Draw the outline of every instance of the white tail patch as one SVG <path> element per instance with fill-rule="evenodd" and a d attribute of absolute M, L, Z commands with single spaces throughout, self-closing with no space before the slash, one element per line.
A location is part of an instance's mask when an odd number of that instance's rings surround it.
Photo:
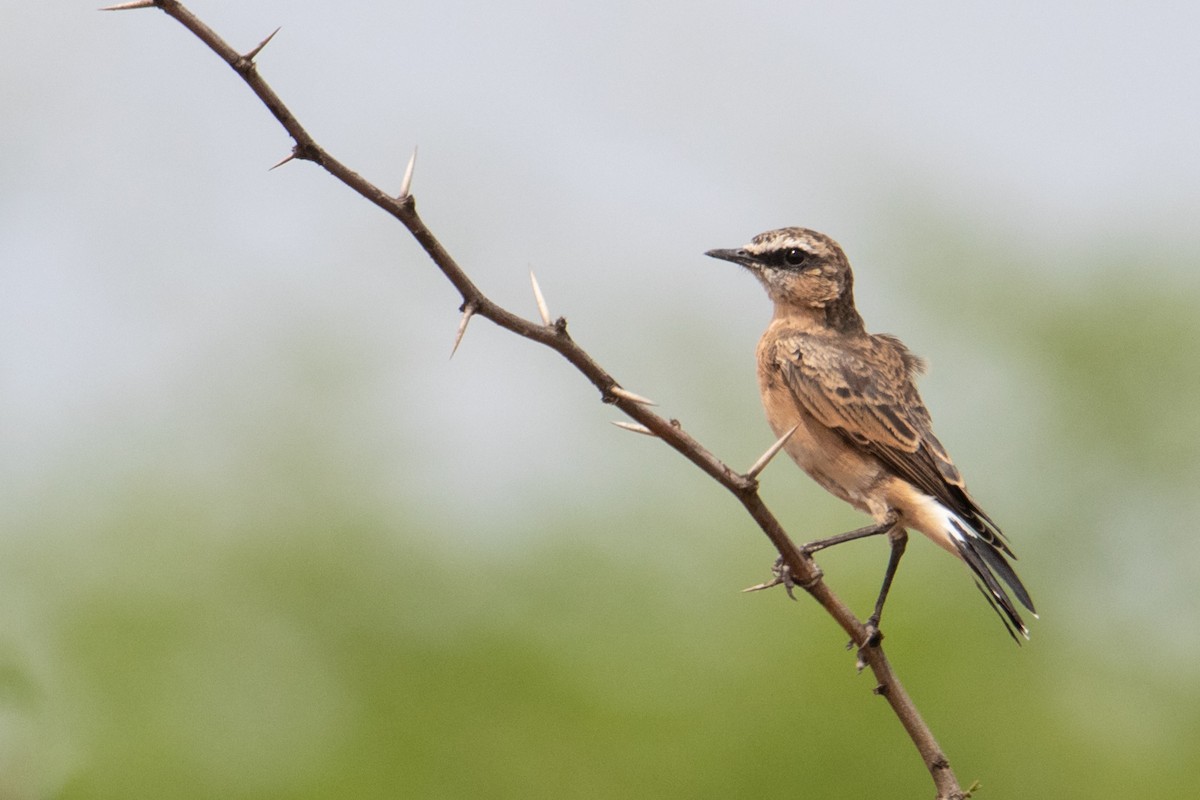
<path fill-rule="evenodd" d="M 974 536 L 969 526 L 955 513 L 943 505 L 933 497 L 913 490 L 906 499 L 907 507 L 901 509 L 907 525 L 919 531 L 940 546 L 956 556 L 960 556 L 959 545 L 965 544 L 968 538 Z"/>
<path fill-rule="evenodd" d="M 958 514 L 944 506 L 933 497 L 914 491 L 906 513 L 910 518 L 906 522 L 964 561 L 974 574 L 979 588 L 1015 638 L 1015 630 L 1028 638 L 1028 630 L 1000 581 L 1007 583 L 1016 594 L 1021 603 L 1033 611 L 1032 604 L 1026 591 L 1001 552 L 984 536 Z"/>

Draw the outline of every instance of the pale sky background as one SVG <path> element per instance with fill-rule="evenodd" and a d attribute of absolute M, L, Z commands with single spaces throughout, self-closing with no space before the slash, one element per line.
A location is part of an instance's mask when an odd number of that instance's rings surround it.
<path fill-rule="evenodd" d="M 653 398 L 729 461 L 745 466 L 770 442 L 754 393 L 750 353 L 769 311 L 754 282 L 701 253 L 741 244 L 764 229 L 799 223 L 841 240 L 857 269 L 859 302 L 871 329 L 896 332 L 935 364 L 925 394 L 958 460 L 985 474 L 1022 439 L 1011 429 L 1036 400 L 987 391 L 1014 375 L 987 341 L 1007 334 L 940 322 L 940 311 L 991 264 L 965 261 L 932 299 L 907 286 L 920 267 L 921 230 L 961 231 L 964 240 L 1018 255 L 1006 268 L 1056 288 L 1087 285 L 1097 276 L 1062 264 L 1093 252 L 1110 275 L 1115 253 L 1127 253 L 1130 279 L 1160 281 L 1200 298 L 1195 270 L 1146 275 L 1136 257 L 1140 246 L 1168 254 L 1200 252 L 1200 47 L 1200 12 L 1192 3 L 465 3 L 195 2 L 194 11 L 243 50 L 282 24 L 259 69 L 325 147 L 372 180 L 396 189 L 413 145 L 421 147 L 413 189 L 426 222 L 494 299 L 533 317 L 527 271 L 535 269 L 554 313 L 568 316 L 575 336 L 632 389 Z M 644 468 L 686 470 L 672 455 L 605 425 L 614 416 L 558 358 L 476 321 L 456 359 L 448 361 L 459 301 L 399 226 L 307 163 L 267 172 L 291 143 L 230 70 L 176 23 L 155 10 L 102 15 L 90 3 L 4 2 L 0 41 L 0 474 L 9 509 L 54 498 L 57 482 L 164 462 L 207 479 L 221 474 L 224 454 L 273 413 L 311 414 L 314 424 L 345 431 L 347 460 L 372 458 L 378 492 L 437 500 L 477 545 L 495 515 L 531 513 L 519 494 L 533 486 L 616 492 Z M 324 374 L 349 381 L 349 395 L 319 396 Z M 616 473 L 618 489 L 595 489 L 598 475 Z M 728 387 L 720 398 L 704 394 L 715 380 Z"/>
<path fill-rule="evenodd" d="M 192 9 L 242 51 L 283 26 L 258 61 L 261 72 L 326 149 L 371 180 L 396 192 L 413 146 L 420 146 L 413 192 L 425 221 L 482 288 L 506 307 L 535 318 L 529 269 L 576 338 L 629 389 L 652 398 L 718 455 L 743 470 L 772 442 L 755 391 L 752 352 L 770 309 L 753 279 L 702 254 L 787 224 L 817 228 L 840 240 L 855 266 L 857 302 L 871 330 L 896 333 L 933 365 L 921 388 L 939 432 L 980 500 L 1010 535 L 1042 614 L 1029 649 L 1011 649 L 995 619 L 991 639 L 968 637 L 971 663 L 1000 664 L 982 691 L 1004 691 L 1012 669 L 1045 670 L 1033 684 L 1062 683 L 1048 712 L 1109 766 L 1171 755 L 1193 718 L 1200 617 L 1200 498 L 1200 422 L 1193 342 L 1170 340 L 1200 304 L 1200 6 L 1195 3 L 995 2 L 282 2 L 196 0 Z M 272 689 L 275 665 L 320 666 L 318 646 L 274 647 L 226 589 L 245 551 L 227 544 L 262 536 L 263 562 L 291 570 L 292 520 L 312 521 L 307 553 L 348 552 L 391 565 L 445 563 L 461 569 L 463 598 L 493 601 L 472 568 L 547 563 L 565 528 L 588 531 L 566 552 L 605 555 L 682 581 L 731 552 L 756 566 L 722 569 L 705 601 L 733 605 L 738 587 L 763 579 L 774 553 L 733 502 L 667 447 L 608 425 L 620 416 L 556 355 L 477 320 L 450 361 L 459 298 L 401 227 L 313 166 L 299 161 L 270 172 L 292 143 L 239 79 L 181 26 L 157 10 L 99 14 L 96 3 L 0 0 L 0 673 L 0 795 L 15 763 L 52 791 L 84 764 L 102 769 L 126 756 L 104 748 L 127 695 L 104 689 L 111 664 L 88 635 L 139 661 L 138 633 L 119 609 L 183 608 L 174 625 L 208 620 L 216 641 L 165 654 L 232 686 L 242 652 Z M 1041 358 L 1030 318 L 1043 323 L 1049 349 L 1080 327 L 1103 339 L 1106 312 L 1126 285 L 1149 307 L 1113 323 L 1167 332 L 1146 342 L 1120 328 L 1118 358 L 1172 356 L 1121 372 L 1112 399 L 1087 390 L 1087 346 Z M 781 461 L 763 475 L 764 495 L 798 540 L 856 527 L 864 521 Z M 461 607 L 440 598 L 429 610 L 393 609 L 405 623 L 467 638 L 526 606 Z M 145 714 L 224 766 L 259 751 L 176 722 L 187 717 L 167 702 Z M 936 591 L 985 607 L 954 560 L 917 541 L 900 573 L 948 575 Z M 321 721 L 294 728 L 324 747 L 343 729 Z M 301 680 L 277 705 L 305 710 L 312 691 Z M 326 524 L 341 519 L 362 508 L 361 531 Z M 840 584 L 876 579 L 865 568 L 839 574 Z M 196 708 L 216 714 L 228 706 L 197 693 Z M 973 648 L 1007 648 L 991 662 Z M 291 608 L 267 621 L 291 626 Z M 330 677 L 328 691 L 358 691 Z"/>

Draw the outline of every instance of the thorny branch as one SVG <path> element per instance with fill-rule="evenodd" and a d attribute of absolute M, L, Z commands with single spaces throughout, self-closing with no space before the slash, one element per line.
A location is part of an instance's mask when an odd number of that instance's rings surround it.
<path fill-rule="evenodd" d="M 401 222 L 462 296 L 461 319 L 454 345 L 456 349 L 472 316 L 481 316 L 505 329 L 546 346 L 562 355 L 598 389 L 602 401 L 616 406 L 636 423 L 619 423 L 622 427 L 658 437 L 733 494 L 778 550 L 787 580 L 778 577 L 757 589 L 783 582 L 805 589 L 859 646 L 859 668 L 869 667 L 877 680 L 875 693 L 885 698 L 913 741 L 934 781 L 938 800 L 962 800 L 966 797 L 933 735 L 893 671 L 880 644 L 867 644 L 868 634 L 862 622 L 828 587 L 818 566 L 792 541 L 758 494 L 757 475 L 782 444 L 780 440 L 745 475 L 730 468 L 686 432 L 676 420 L 666 418 L 649 410 L 650 401 L 625 389 L 569 336 L 565 317 L 552 318 L 535 277 L 530 276 L 542 323 L 527 320 L 494 303 L 478 288 L 418 216 L 411 190 L 415 152 L 407 167 L 399 194 L 392 197 L 337 160 L 316 142 L 257 71 L 254 60 L 279 29 L 246 53 L 239 53 L 177 0 L 135 0 L 101 9 L 114 11 L 157 7 L 178 21 L 237 72 L 295 142 L 292 152 L 275 167 L 294 159 L 311 161 Z"/>

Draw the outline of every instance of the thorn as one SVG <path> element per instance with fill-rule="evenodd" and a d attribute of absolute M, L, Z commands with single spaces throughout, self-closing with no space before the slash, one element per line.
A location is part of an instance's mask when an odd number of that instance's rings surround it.
<path fill-rule="evenodd" d="M 658 436 L 654 432 L 641 424 L 622 421 L 612 421 L 612 424 L 624 430 L 649 436 Z"/>
<path fill-rule="evenodd" d="M 130 10 L 154 7 L 158 4 L 153 0 L 133 0 L 133 1 L 100 8 L 101 11 L 111 11 Z"/>
<path fill-rule="evenodd" d="M 813 575 L 803 582 L 797 582 L 793 577 L 791 570 L 781 555 L 774 563 L 771 569 L 773 577 L 766 582 L 742 590 L 743 593 L 760 591 L 772 588 L 778 585 L 783 585 L 789 598 L 793 600 L 797 599 L 793 590 L 798 586 L 803 589 L 810 590 L 820 581 L 823 575 L 819 567 L 813 564 Z"/>
<path fill-rule="evenodd" d="M 544 324 L 548 326 L 552 324 L 552 319 L 546 302 L 535 275 L 531 269 L 530 275 L 531 283 L 540 315 Z"/>
<path fill-rule="evenodd" d="M 248 61 L 253 61 L 256 57 L 282 28 L 278 27 L 255 47 L 243 56 Z"/>
<path fill-rule="evenodd" d="M 294 148 L 293 151 L 287 156 L 272 166 L 268 171 L 272 171 L 283 165 L 296 158 L 298 156 Z"/>
<path fill-rule="evenodd" d="M 763 470 L 785 445 L 798 428 L 800 424 L 797 424 L 777 440 L 751 467 L 746 474 L 746 477 L 752 478 L 756 477 Z"/>
<path fill-rule="evenodd" d="M 414 146 L 414 149 L 406 168 L 402 181 L 401 189 L 398 195 L 398 199 L 403 200 L 409 197 L 411 193 L 411 187 L 417 152 L 417 147 Z"/>
<path fill-rule="evenodd" d="M 452 359 L 462 340 L 470 320 L 475 313 L 475 307 L 473 303 L 467 303 L 463 309 L 463 314 L 458 327 L 450 356 Z"/>
<path fill-rule="evenodd" d="M 609 393 L 614 396 L 640 405 L 646 405 L 653 406 L 658 405 L 654 401 L 631 392 L 619 386 L 615 385 L 609 389 Z"/>
<path fill-rule="evenodd" d="M 741 590 L 742 593 L 745 593 L 761 591 L 771 588 L 785 582 L 781 577 L 776 576 L 767 582 L 761 583 Z"/>

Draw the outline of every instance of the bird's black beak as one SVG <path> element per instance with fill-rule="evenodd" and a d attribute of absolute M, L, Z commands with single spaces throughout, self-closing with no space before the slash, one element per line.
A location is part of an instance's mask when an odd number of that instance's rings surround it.
<path fill-rule="evenodd" d="M 744 249 L 714 249 L 706 252 L 705 255 L 714 258 L 727 261 L 741 265 L 748 268 L 758 268 L 759 265 L 756 259 Z"/>

